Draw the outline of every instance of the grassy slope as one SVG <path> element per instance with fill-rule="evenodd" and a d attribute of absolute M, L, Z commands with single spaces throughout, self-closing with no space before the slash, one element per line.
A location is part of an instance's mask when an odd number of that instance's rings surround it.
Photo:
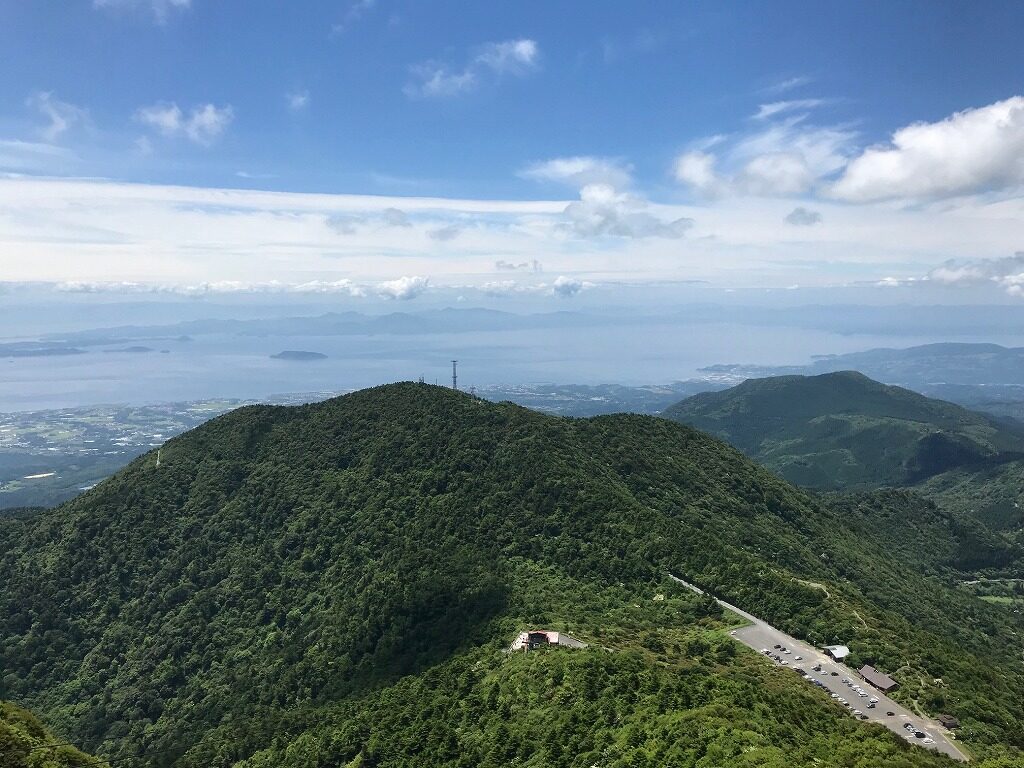
<path fill-rule="evenodd" d="M 159 469 L 149 454 L 98 488 L 54 510 L 0 523 L 0 569 L 11 577 L 0 597 L 0 694 L 31 702 L 65 730 L 117 756 L 160 751 L 159 764 L 226 765 L 307 726 L 312 713 L 368 701 L 474 659 L 498 675 L 493 653 L 524 623 L 550 623 L 580 632 L 595 643 L 674 659 L 703 657 L 701 633 L 716 631 L 714 611 L 686 596 L 673 597 L 674 621 L 652 608 L 636 619 L 619 615 L 623 605 L 645 606 L 669 570 L 687 576 L 796 633 L 816 641 L 847 640 L 861 658 L 944 683 L 909 692 L 930 708 L 951 709 L 966 722 L 965 737 L 983 754 L 995 755 L 1024 736 L 1007 725 L 1024 718 L 1024 671 L 1011 649 L 1019 623 L 1011 614 L 948 589 L 942 557 L 912 546 L 905 561 L 888 557 L 887 542 L 847 524 L 863 511 L 838 510 L 809 497 L 710 437 L 662 419 L 620 415 L 577 421 L 543 416 L 509 404 L 494 405 L 434 387 L 404 383 L 299 408 L 245 407 L 167 443 Z M 832 728 L 811 748 L 818 707 L 793 706 L 760 702 L 801 747 L 866 754 L 892 738 L 849 723 Z M 619 713 L 600 738 L 627 738 L 628 705 L 600 699 Z M 731 689 L 706 699 L 728 713 L 756 703 Z M 940 519 L 928 528 L 938 547 L 956 551 L 958 533 Z M 526 669 L 509 684 L 547 688 Z M 658 626 L 684 634 L 665 640 L 649 636 Z M 441 705 L 409 702 L 422 718 Z M 441 730 L 454 727 L 442 707 L 434 719 Z M 827 583 L 829 598 L 796 578 Z M 795 680 L 778 695 L 805 697 Z M 574 727 L 597 738 L 591 723 L 579 720 Z M 779 740 L 764 723 L 759 739 Z M 718 685 L 714 669 L 700 685 Z M 712 727 L 698 711 L 695 728 Z M 916 751 L 908 764 L 930 764 Z"/>

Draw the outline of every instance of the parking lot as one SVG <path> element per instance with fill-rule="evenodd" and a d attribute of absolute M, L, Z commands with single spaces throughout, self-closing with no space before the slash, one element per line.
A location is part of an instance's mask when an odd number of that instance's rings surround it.
<path fill-rule="evenodd" d="M 768 662 L 780 667 L 804 671 L 807 684 L 826 689 L 824 695 L 836 694 L 835 705 L 850 716 L 881 724 L 911 743 L 940 752 L 960 761 L 969 759 L 953 742 L 946 731 L 937 722 L 914 714 L 862 680 L 857 672 L 833 660 L 824 652 L 781 631 L 752 615 L 719 599 L 721 606 L 745 618 L 751 624 L 730 632 L 735 639 L 762 654 Z M 844 678 L 864 689 L 868 695 L 862 696 L 843 682 Z M 696 591 L 701 591 L 683 580 L 672 577 L 678 582 Z M 867 708 L 871 698 L 878 700 L 874 708 Z M 845 699 L 849 705 L 841 704 L 837 699 Z M 854 710 L 860 711 L 861 715 L 853 715 Z M 770 651 L 770 655 L 762 653 L 766 649 Z M 915 733 L 925 734 L 920 739 Z M 907 724 L 914 730 L 907 730 Z"/>

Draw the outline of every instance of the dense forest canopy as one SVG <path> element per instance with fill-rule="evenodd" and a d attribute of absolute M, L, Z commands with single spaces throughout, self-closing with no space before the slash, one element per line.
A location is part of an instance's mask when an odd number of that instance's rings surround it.
<path fill-rule="evenodd" d="M 972 468 L 1024 457 L 1024 425 L 975 412 L 895 386 L 884 385 L 852 370 L 812 376 L 781 376 L 749 380 L 724 391 L 695 394 L 666 409 L 665 416 L 716 435 L 798 485 L 832 490 L 853 489 L 866 490 L 885 485 L 910 485 L 957 468 Z"/>
<path fill-rule="evenodd" d="M 794 676 L 782 676 L 727 638 L 730 620 L 711 602 L 680 590 L 666 576 L 680 574 L 810 642 L 847 642 L 857 662 L 872 662 L 899 675 L 906 704 L 961 717 L 963 742 L 988 766 L 1010 765 L 1024 750 L 1024 672 L 1018 646 L 1020 617 L 953 588 L 974 539 L 990 542 L 992 558 L 1005 556 L 1003 539 L 990 540 L 917 496 L 899 491 L 823 500 L 801 491 L 709 436 L 665 419 L 620 415 L 581 420 L 552 417 L 436 387 L 412 383 L 385 386 L 305 407 L 244 407 L 174 439 L 109 480 L 62 506 L 0 521 L 0 568 L 9 581 L 0 595 L 0 697 L 31 705 L 65 736 L 110 759 L 139 756 L 142 765 L 227 766 L 245 760 L 248 765 L 611 765 L 792 765 L 841 756 L 836 765 L 932 766 L 949 762 L 879 729 L 842 716 Z M 524 625 L 551 625 L 587 639 L 588 649 L 509 658 L 501 651 Z"/>

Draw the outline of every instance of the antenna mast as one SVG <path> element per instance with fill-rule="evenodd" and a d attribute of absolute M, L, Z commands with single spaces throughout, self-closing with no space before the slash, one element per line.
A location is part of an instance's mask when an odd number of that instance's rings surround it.
<path fill-rule="evenodd" d="M 458 389 L 457 382 L 457 360 L 452 360 L 452 389 L 456 390 Z"/>

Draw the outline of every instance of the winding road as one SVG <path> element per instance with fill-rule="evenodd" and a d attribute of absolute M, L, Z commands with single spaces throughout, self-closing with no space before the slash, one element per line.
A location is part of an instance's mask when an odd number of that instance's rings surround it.
<path fill-rule="evenodd" d="M 863 712 L 868 721 L 882 725 L 913 744 L 940 752 L 958 761 L 966 762 L 970 759 L 952 740 L 949 733 L 935 721 L 913 713 L 861 680 L 857 672 L 834 660 L 822 651 L 785 633 L 751 614 L 720 599 L 714 598 L 721 606 L 747 620 L 749 625 L 729 632 L 734 639 L 759 652 L 771 648 L 773 656 L 762 654 L 767 662 L 779 667 L 785 666 L 795 670 L 801 669 L 807 674 L 803 679 L 812 685 L 816 680 L 833 693 L 850 701 L 852 706 L 848 708 L 836 702 L 841 711 L 851 714 L 854 707 Z M 861 686 L 879 701 L 874 709 L 867 709 L 868 697 L 863 697 L 842 682 L 845 678 Z M 670 574 L 673 580 L 701 595 L 706 593 L 698 587 Z M 776 645 L 788 649 L 790 654 L 782 654 L 775 650 Z M 774 660 L 774 654 L 780 655 L 787 663 Z M 926 737 L 916 738 L 914 732 L 922 732 Z M 913 732 L 908 732 L 906 724 L 913 726 Z M 924 738 L 930 738 L 933 743 L 924 743 Z"/>

